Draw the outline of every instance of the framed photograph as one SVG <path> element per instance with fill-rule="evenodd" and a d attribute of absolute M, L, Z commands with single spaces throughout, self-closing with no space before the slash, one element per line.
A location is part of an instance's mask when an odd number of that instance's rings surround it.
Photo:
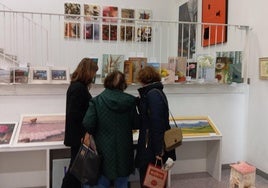
<path fill-rule="evenodd" d="M 135 15 L 135 10 L 133 9 L 122 8 L 121 11 L 121 18 L 123 18 L 121 22 L 124 23 L 134 23 Z"/>
<path fill-rule="evenodd" d="M 3 147 L 8 147 L 12 145 L 15 134 L 18 124 L 17 122 L 0 122 L 0 148 Z"/>
<path fill-rule="evenodd" d="M 70 20 L 80 20 L 81 9 L 81 5 L 77 3 L 65 3 L 64 6 L 64 14 L 68 14 L 65 17 L 65 19 Z"/>
<path fill-rule="evenodd" d="M 220 44 L 226 42 L 227 42 L 227 26 L 221 24 L 227 24 L 228 10 L 228 0 L 219 0 L 215 1 L 211 0 L 203 0 L 202 3 L 202 23 L 212 23 L 219 24 L 221 25 L 212 25 L 206 24 L 202 25 L 202 45 L 203 47 L 213 45 Z"/>
<path fill-rule="evenodd" d="M 141 27 L 136 27 L 136 42 L 151 42 L 152 40 L 152 27 L 150 26 L 139 26 Z"/>
<path fill-rule="evenodd" d="M 263 57 L 265 58 L 259 58 L 259 73 L 260 79 L 268 79 L 268 57 Z"/>
<path fill-rule="evenodd" d="M 184 117 L 175 117 L 176 124 L 182 128 L 183 136 L 186 137 L 214 136 L 221 136 L 221 133 L 210 118 L 209 116 L 186 116 Z M 174 122 L 171 118 L 170 123 L 171 127 L 176 125 L 175 124 Z"/>
<path fill-rule="evenodd" d="M 110 22 L 116 23 L 118 18 L 118 7 L 112 6 L 103 6 L 103 22 L 112 23 Z"/>
<path fill-rule="evenodd" d="M 140 9 L 136 10 L 136 19 L 143 20 L 151 20 L 152 18 L 152 10 L 146 9 Z"/>
<path fill-rule="evenodd" d="M 132 62 L 128 60 L 125 60 L 124 63 L 124 73 L 126 78 L 127 84 L 131 84 L 133 80 L 132 69 Z"/>
<path fill-rule="evenodd" d="M 117 25 L 111 25 L 103 24 L 102 27 L 102 40 L 107 41 L 117 41 Z"/>
<path fill-rule="evenodd" d="M 38 84 L 49 83 L 50 81 L 50 72 L 48 67 L 30 67 L 29 79 L 29 83 L 34 83 Z"/>
<path fill-rule="evenodd" d="M 14 145 L 19 146 L 33 146 L 46 145 L 63 144 L 65 129 L 65 114 L 32 114 L 28 115 L 21 115 L 20 121 L 18 127 L 14 141 Z"/>
<path fill-rule="evenodd" d="M 95 24 L 90 23 L 86 23 L 84 24 L 83 37 L 84 39 L 93 40 L 99 40 L 100 36 L 100 24 L 94 23 Z"/>
<path fill-rule="evenodd" d="M 69 70 L 68 68 L 52 67 L 51 69 L 50 67 L 51 83 L 69 83 L 70 79 L 70 75 Z"/>
<path fill-rule="evenodd" d="M 100 19 L 96 17 L 100 16 L 101 11 L 101 7 L 98 5 L 84 4 L 84 9 L 85 21 L 96 21 Z"/>
<path fill-rule="evenodd" d="M 126 26 L 120 26 L 120 41 L 129 41 L 133 42 L 135 38 L 135 27 L 133 26 L 128 26 L 124 25 Z"/>
<path fill-rule="evenodd" d="M 65 22 L 64 35 L 65 38 L 80 38 L 80 23 L 74 22 Z"/>

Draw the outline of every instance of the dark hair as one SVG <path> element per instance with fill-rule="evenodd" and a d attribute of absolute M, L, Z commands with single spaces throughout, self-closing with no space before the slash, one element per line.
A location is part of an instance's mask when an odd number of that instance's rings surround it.
<path fill-rule="evenodd" d="M 116 70 L 112 72 L 107 75 L 104 81 L 104 87 L 108 89 L 117 89 L 123 91 L 127 88 L 127 84 L 126 82 L 125 75 L 121 72 L 117 70 Z"/>
<path fill-rule="evenodd" d="M 93 59 L 87 58 L 83 58 L 73 73 L 71 77 L 71 82 L 79 81 L 87 85 L 89 85 L 93 80 L 95 76 L 98 69 L 98 67 L 97 63 L 92 60 Z"/>
<path fill-rule="evenodd" d="M 154 67 L 150 66 L 147 66 L 143 68 L 138 72 L 137 79 L 140 83 L 145 84 L 154 83 L 152 82 L 157 82 L 161 81 L 161 77 L 159 73 Z"/>

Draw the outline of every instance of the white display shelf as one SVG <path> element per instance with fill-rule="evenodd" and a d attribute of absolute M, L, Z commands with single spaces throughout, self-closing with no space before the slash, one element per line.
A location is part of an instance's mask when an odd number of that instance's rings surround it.
<path fill-rule="evenodd" d="M 234 83 L 230 85 L 225 84 L 209 83 L 201 83 L 203 84 L 195 83 L 185 83 L 181 84 L 175 83 L 173 84 L 165 84 L 164 89 L 167 94 L 207 94 L 205 93 L 212 94 L 218 94 L 239 93 L 243 93 L 247 90 L 248 86 L 247 84 L 238 84 Z M 0 96 L 14 96 L 35 95 L 61 95 L 66 93 L 69 84 L 6 84 L 8 85 L 2 84 L 0 87 Z M 103 89 L 103 84 L 94 84 L 90 91 L 94 95 L 100 93 Z M 126 91 L 133 94 L 138 94 L 137 89 L 142 86 L 137 84 L 129 85 Z"/>

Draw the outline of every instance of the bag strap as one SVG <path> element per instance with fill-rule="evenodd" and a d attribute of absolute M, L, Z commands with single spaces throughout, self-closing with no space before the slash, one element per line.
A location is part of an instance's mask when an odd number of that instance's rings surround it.
<path fill-rule="evenodd" d="M 176 127 L 178 127 L 178 126 L 173 115 L 170 110 L 168 106 L 167 100 L 164 96 L 162 92 L 157 89 L 154 89 L 158 91 L 157 92 L 162 96 L 163 100 L 167 107 L 169 112 Z"/>

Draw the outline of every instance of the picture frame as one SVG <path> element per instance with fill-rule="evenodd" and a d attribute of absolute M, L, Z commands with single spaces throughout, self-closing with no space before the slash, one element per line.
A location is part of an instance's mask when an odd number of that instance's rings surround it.
<path fill-rule="evenodd" d="M 13 143 L 13 142 L 18 125 L 18 122 L 0 122 L 0 148 L 5 147 L 10 147 Z"/>
<path fill-rule="evenodd" d="M 202 37 L 202 46 L 204 47 L 212 45 L 220 44 L 226 42 L 227 42 L 227 26 L 223 24 L 227 24 L 228 12 L 228 0 L 220 0 L 216 1 L 208 0 L 202 0 L 202 23 L 206 23 L 202 25 L 202 29 L 201 33 Z M 210 24 L 205 24 L 208 23 Z"/>
<path fill-rule="evenodd" d="M 124 72 L 127 84 L 131 84 L 133 80 L 132 64 L 132 62 L 128 60 L 125 60 L 124 63 Z"/>
<path fill-rule="evenodd" d="M 68 20 L 80 20 L 80 17 L 79 17 L 81 13 L 81 5 L 78 3 L 64 3 L 64 14 L 66 14 L 65 19 Z"/>
<path fill-rule="evenodd" d="M 30 67 L 29 78 L 30 76 L 29 81 L 29 83 L 36 84 L 40 84 L 49 83 L 50 81 L 50 74 L 49 67 Z"/>
<path fill-rule="evenodd" d="M 20 120 L 16 133 L 13 146 L 14 145 L 19 147 L 22 146 L 22 147 L 29 146 L 41 146 L 63 144 L 64 137 L 65 131 L 65 114 L 22 114 L 20 118 Z"/>
<path fill-rule="evenodd" d="M 221 136 L 221 133 L 216 126 L 212 120 L 209 116 L 183 116 L 179 117 L 175 117 L 175 121 L 178 126 L 181 127 L 183 135 L 183 137 L 196 137 L 217 136 Z M 171 118 L 170 123 L 171 127 L 175 126 L 175 124 L 173 120 Z"/>
<path fill-rule="evenodd" d="M 262 57 L 264 58 L 259 58 L 259 77 L 261 80 L 265 80 L 268 79 L 268 57 Z"/>
<path fill-rule="evenodd" d="M 68 82 L 70 82 L 70 73 L 68 68 L 55 67 L 51 67 L 50 70 L 50 76 L 51 74 L 50 82 L 54 84 L 70 83 Z"/>

